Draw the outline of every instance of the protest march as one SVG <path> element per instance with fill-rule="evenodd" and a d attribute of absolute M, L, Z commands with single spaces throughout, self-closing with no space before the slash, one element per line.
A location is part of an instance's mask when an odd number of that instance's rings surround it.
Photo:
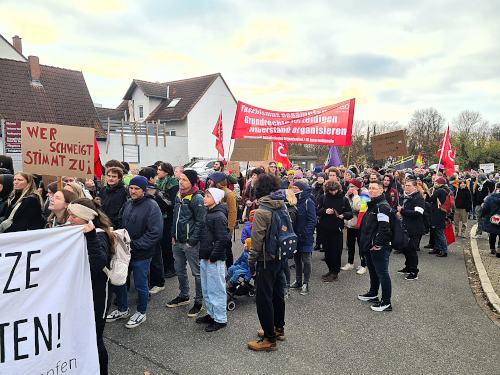
<path fill-rule="evenodd" d="M 232 363 L 229 352 L 217 351 L 225 333 L 237 328 L 239 347 L 231 349 L 257 363 L 284 352 L 290 362 L 289 351 L 302 351 L 310 337 L 296 338 L 298 325 L 287 322 L 323 315 L 318 306 L 327 301 L 335 306 L 341 297 L 345 308 L 363 312 L 357 335 L 374 335 L 383 341 L 385 329 L 376 324 L 385 318 L 398 323 L 429 285 L 446 284 L 466 244 L 472 243 L 469 279 L 493 272 L 492 282 L 476 281 L 476 299 L 488 298 L 486 311 L 497 319 L 496 277 L 500 264 L 500 185 L 498 124 L 490 124 L 478 113 L 464 110 L 447 122 L 433 107 L 415 111 L 408 123 L 371 122 L 360 119 L 368 100 L 348 94 L 297 106 L 282 112 L 276 104 L 253 97 L 236 99 L 220 73 L 161 82 L 133 79 L 116 109 L 95 105 L 85 82 L 86 68 L 75 70 L 41 64 L 38 55 L 25 57 L 20 36 L 13 36 L 12 43 L 0 35 L 0 289 L 0 374 L 136 374 L 135 370 L 117 370 L 116 347 L 125 348 L 139 361 L 148 356 L 136 348 L 138 339 L 184 353 L 185 347 L 176 349 L 175 334 L 193 338 L 188 351 L 195 358 L 200 347 L 214 352 L 206 361 L 205 373 L 223 373 L 209 361 L 219 362 L 230 372 L 257 373 Z M 190 325 L 169 327 L 170 334 L 158 343 L 149 332 L 180 316 Z M 142 369 L 140 373 L 192 373 L 199 370 L 162 366 L 161 356 L 149 362 L 161 370 Z M 324 327 L 310 336 L 328 338 L 346 333 L 342 327 Z M 313 373 L 298 361 L 282 372 Z M 424 309 L 436 310 L 442 301 L 437 299 Z M 405 330 L 401 334 L 411 341 L 416 337 Z M 432 367 L 420 373 L 444 373 Z M 248 322 L 255 323 L 252 331 L 246 331 Z M 353 366 L 353 373 L 367 373 Z"/>

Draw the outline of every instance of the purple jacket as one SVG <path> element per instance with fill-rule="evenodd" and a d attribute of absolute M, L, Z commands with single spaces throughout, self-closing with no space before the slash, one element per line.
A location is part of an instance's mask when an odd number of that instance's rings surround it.
<path fill-rule="evenodd" d="M 253 222 L 249 221 L 247 221 L 242 231 L 241 236 L 241 241 L 244 245 L 247 238 L 251 238 L 251 233 Z"/>

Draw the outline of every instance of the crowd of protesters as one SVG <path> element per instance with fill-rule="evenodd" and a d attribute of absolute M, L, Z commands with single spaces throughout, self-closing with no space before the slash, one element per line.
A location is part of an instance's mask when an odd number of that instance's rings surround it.
<path fill-rule="evenodd" d="M 240 283 L 249 284 L 255 281 L 257 311 L 261 327 L 258 333 L 259 339 L 248 343 L 250 350 L 276 350 L 276 341 L 284 340 L 285 300 L 291 289 L 297 289 L 302 296 L 307 296 L 311 288 L 312 255 L 314 251 L 324 252 L 325 272 L 321 277 L 323 283 L 339 282 L 341 271 L 354 271 L 359 275 L 369 274 L 369 289 L 357 298 L 371 303 L 371 310 L 379 312 L 392 310 L 389 258 L 394 247 L 395 223 L 400 223 L 407 236 L 406 245 L 396 250 L 404 254 L 405 263 L 399 272 L 409 281 L 418 280 L 418 256 L 422 236 L 429 232 L 429 243 L 423 247 L 440 258 L 448 257 L 448 243 L 445 233 L 451 224 L 457 236 L 467 236 L 469 219 L 478 219 L 477 237 L 488 232 L 491 253 L 500 258 L 499 238 L 500 184 L 498 175 L 464 171 L 447 177 L 443 173 L 420 169 L 397 171 L 389 169 L 338 167 L 304 170 L 297 165 L 287 171 L 273 162 L 248 170 L 246 174 L 225 169 L 225 162 L 217 162 L 205 182 L 193 170 L 161 161 L 131 173 L 128 163 L 112 160 L 106 163 L 102 180 L 83 180 L 65 175 L 62 188 L 55 182 L 45 185 L 40 177 L 21 172 L 14 172 L 10 159 L 0 155 L 0 234 L 70 225 L 82 225 L 86 237 L 91 272 L 99 358 L 102 374 L 107 374 L 107 354 L 103 339 L 104 323 L 125 319 L 127 328 L 133 329 L 146 322 L 148 301 L 154 295 L 164 290 L 166 278 L 177 277 L 179 291 L 166 305 L 169 309 L 190 304 L 189 314 L 210 333 L 227 326 L 227 297 Z M 127 229 L 131 239 L 131 258 L 129 272 L 138 295 L 137 305 L 132 315 L 128 302 L 130 284 L 112 288 L 116 308 L 112 309 L 107 298 L 108 281 L 103 269 L 111 260 L 115 241 L 113 229 Z M 297 251 L 289 258 L 273 255 L 271 236 L 275 211 L 286 212 L 296 236 Z M 237 225 L 243 225 L 241 240 L 244 250 L 232 244 Z M 340 264 L 345 240 L 347 248 L 347 264 Z M 194 298 L 189 286 L 188 265 L 194 281 Z M 295 278 L 291 281 L 291 269 L 295 269 Z"/>

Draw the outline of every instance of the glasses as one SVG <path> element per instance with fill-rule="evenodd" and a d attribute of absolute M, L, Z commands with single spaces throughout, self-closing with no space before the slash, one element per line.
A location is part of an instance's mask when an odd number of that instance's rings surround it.
<path fill-rule="evenodd" d="M 269 168 L 275 168 L 278 166 L 274 165 L 270 165 Z"/>

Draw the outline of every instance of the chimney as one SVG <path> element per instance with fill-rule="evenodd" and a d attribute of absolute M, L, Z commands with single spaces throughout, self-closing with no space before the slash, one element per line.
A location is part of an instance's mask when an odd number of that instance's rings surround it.
<path fill-rule="evenodd" d="M 40 84 L 41 68 L 40 70 L 39 58 L 36 56 L 28 56 L 28 61 L 32 83 L 36 83 Z"/>
<path fill-rule="evenodd" d="M 167 94 L 166 95 L 168 100 L 170 97 L 170 85 L 168 85 L 167 88 Z"/>
<path fill-rule="evenodd" d="M 17 35 L 16 35 L 12 38 L 13 42 L 13 46 L 16 50 L 18 53 L 22 55 L 22 38 L 21 38 Z"/>

